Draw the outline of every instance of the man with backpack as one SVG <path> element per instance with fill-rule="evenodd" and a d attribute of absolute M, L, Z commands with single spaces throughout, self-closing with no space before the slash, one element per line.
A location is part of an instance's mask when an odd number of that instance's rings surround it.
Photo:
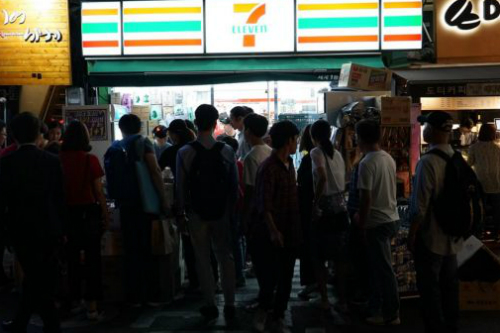
<path fill-rule="evenodd" d="M 206 304 L 200 310 L 201 314 L 208 320 L 216 319 L 219 315 L 215 300 L 216 287 L 213 276 L 210 261 L 210 253 L 212 244 L 220 267 L 222 287 L 224 294 L 225 302 L 224 313 L 227 321 L 235 318 L 234 300 L 235 296 L 235 269 L 232 248 L 230 219 L 235 209 L 238 196 L 238 173 L 235 154 L 232 148 L 222 142 L 218 142 L 212 137 L 219 117 L 217 109 L 211 105 L 203 104 L 198 107 L 195 112 L 195 123 L 198 128 L 197 140 L 183 147 L 178 153 L 176 174 L 177 210 L 177 220 L 181 229 L 187 225 L 195 252 L 198 276 Z"/>
<path fill-rule="evenodd" d="M 479 212 L 479 186 L 473 171 L 458 152 L 454 152 L 449 142 L 453 121 L 450 115 L 444 112 L 433 112 L 425 116 L 420 116 L 418 120 L 424 125 L 424 139 L 430 146 L 430 151 L 421 158 L 417 166 L 411 202 L 411 227 L 407 246 L 414 255 L 417 278 L 417 284 L 421 297 L 423 315 L 426 333 L 445 332 L 456 332 L 458 328 L 459 305 L 458 292 L 457 253 L 461 250 L 464 238 L 472 230 L 475 214 Z"/>
<path fill-rule="evenodd" d="M 168 206 L 160 169 L 157 162 L 153 144 L 148 139 L 141 136 L 141 121 L 135 114 L 123 115 L 119 122 L 119 127 L 125 139 L 114 142 L 105 155 L 105 164 L 108 194 L 115 202 L 119 210 L 125 252 L 126 290 L 126 297 L 128 302 L 135 307 L 152 300 L 149 278 L 152 274 L 151 269 L 151 238 L 152 216 L 162 214 L 168 214 Z"/>

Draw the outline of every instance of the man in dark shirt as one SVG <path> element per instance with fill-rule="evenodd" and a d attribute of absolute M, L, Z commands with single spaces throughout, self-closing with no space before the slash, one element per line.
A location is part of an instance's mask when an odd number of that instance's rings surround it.
<path fill-rule="evenodd" d="M 270 135 L 272 139 L 273 151 L 270 157 L 263 162 L 258 171 L 256 185 L 256 203 L 258 215 L 258 219 L 252 229 L 251 235 L 253 246 L 252 255 L 256 261 L 255 266 L 256 272 L 261 278 L 261 289 L 259 297 L 260 308 L 255 317 L 254 326 L 257 331 L 264 331 L 267 313 L 273 303 L 273 296 L 275 291 L 273 314 L 273 324 L 276 331 L 281 332 L 290 332 L 284 322 L 284 313 L 287 308 L 291 291 L 295 262 L 301 241 L 301 236 L 298 199 L 296 180 L 296 174 L 291 155 L 296 153 L 299 131 L 295 125 L 287 120 L 274 125 L 270 131 Z"/>
<path fill-rule="evenodd" d="M 36 142 L 39 137 L 41 125 L 39 120 L 30 113 L 22 113 L 12 120 L 11 127 L 12 133 L 17 145 L 18 149 L 0 160 L 0 218 L 7 232 L 7 238 L 12 246 L 24 272 L 23 291 L 20 303 L 13 321 L 2 323 L 4 331 L 17 332 L 26 332 L 27 325 L 33 312 L 39 313 L 44 323 L 44 332 L 51 333 L 61 332 L 59 322 L 53 299 L 54 291 L 53 286 L 56 270 L 55 252 L 57 248 L 61 243 L 63 232 L 63 210 L 64 205 L 62 169 L 58 157 L 37 148 Z"/>

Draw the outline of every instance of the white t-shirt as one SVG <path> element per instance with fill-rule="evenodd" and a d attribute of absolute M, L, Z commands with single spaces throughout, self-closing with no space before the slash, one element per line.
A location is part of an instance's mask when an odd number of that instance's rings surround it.
<path fill-rule="evenodd" d="M 380 150 L 381 151 L 371 152 L 365 155 L 359 166 L 358 189 L 371 191 L 372 203 L 369 217 L 364 228 L 370 229 L 385 223 L 393 222 L 399 220 L 399 216 L 397 210 L 396 187 L 396 164 L 393 158 L 387 152 Z"/>
<path fill-rule="evenodd" d="M 343 192 L 345 189 L 345 164 L 341 155 L 336 149 L 335 149 L 333 158 L 326 156 L 320 148 L 314 148 L 310 153 L 312 161 L 313 177 L 315 185 L 317 183 L 318 175 L 318 168 L 323 167 L 327 174 L 327 183 L 325 189 L 325 195 L 331 195 Z M 325 164 L 328 163 L 328 166 Z"/>
<path fill-rule="evenodd" d="M 258 168 L 262 163 L 265 160 L 270 156 L 272 152 L 272 148 L 264 144 L 265 145 L 258 145 L 253 147 L 244 159 L 244 165 L 243 180 L 245 185 L 255 186 Z"/>

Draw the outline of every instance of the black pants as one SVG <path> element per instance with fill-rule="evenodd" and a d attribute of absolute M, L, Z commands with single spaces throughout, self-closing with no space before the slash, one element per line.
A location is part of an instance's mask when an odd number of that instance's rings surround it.
<path fill-rule="evenodd" d="M 21 332 L 25 331 L 32 314 L 36 312 L 40 315 L 43 321 L 45 333 L 56 333 L 60 332 L 60 325 L 58 316 L 54 301 L 54 296 L 55 288 L 54 283 L 57 270 L 56 256 L 54 247 L 38 246 L 32 244 L 24 246 L 15 246 L 15 253 L 24 273 L 23 290 L 19 306 L 14 318 L 15 331 Z"/>
<path fill-rule="evenodd" d="M 123 238 L 125 266 L 125 277 L 126 299 L 132 303 L 140 303 L 149 301 L 152 297 L 151 293 L 152 271 L 152 262 L 151 237 L 152 223 L 151 219 L 143 210 L 141 206 L 120 206 L 120 216 Z"/>
<path fill-rule="evenodd" d="M 91 214 L 88 206 L 68 207 L 68 215 L 70 218 L 68 222 L 68 234 L 67 253 L 70 293 L 71 301 L 77 302 L 83 299 L 87 301 L 94 301 L 102 299 L 102 278 L 101 255 L 101 225 L 98 216 L 89 217 Z M 85 293 L 82 292 L 82 283 L 85 282 Z"/>
<path fill-rule="evenodd" d="M 459 303 L 459 290 L 456 255 L 442 256 L 433 253 L 426 248 L 421 239 L 417 239 L 415 261 L 415 266 L 417 274 L 417 286 L 421 297 L 422 313 L 424 321 L 426 333 L 445 333 L 458 331 Z"/>
<path fill-rule="evenodd" d="M 311 225 L 312 217 L 310 212 L 312 212 L 312 206 L 307 205 L 310 210 L 301 211 L 301 219 L 303 236 L 304 242 L 301 248 L 300 255 L 300 281 L 301 285 L 306 286 L 313 284 L 317 282 L 314 272 L 314 266 L 312 261 L 311 244 Z"/>
<path fill-rule="evenodd" d="M 275 318 L 284 318 L 284 314 L 288 306 L 288 302 L 291 294 L 295 263 L 297 256 L 298 250 L 294 248 L 277 248 L 267 239 L 263 240 L 253 240 L 251 247 L 251 253 L 255 268 L 255 272 L 260 282 L 259 305 L 262 309 L 273 309 Z M 274 299 L 274 308 L 273 305 L 273 297 Z"/>

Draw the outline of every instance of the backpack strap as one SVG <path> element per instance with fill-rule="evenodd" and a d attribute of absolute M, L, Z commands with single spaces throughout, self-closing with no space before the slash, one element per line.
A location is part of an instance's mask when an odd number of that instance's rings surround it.
<path fill-rule="evenodd" d="M 453 158 L 448 155 L 448 154 L 441 150 L 436 148 L 433 149 L 426 153 L 426 155 L 429 154 L 435 155 L 441 158 L 447 162 L 448 162 Z"/>
<path fill-rule="evenodd" d="M 215 150 L 219 152 L 221 152 L 224 147 L 225 147 L 225 143 L 221 142 L 216 142 L 214 146 L 209 150 L 204 147 L 199 141 L 194 141 L 189 143 L 189 145 L 198 153 L 205 151 Z"/>

